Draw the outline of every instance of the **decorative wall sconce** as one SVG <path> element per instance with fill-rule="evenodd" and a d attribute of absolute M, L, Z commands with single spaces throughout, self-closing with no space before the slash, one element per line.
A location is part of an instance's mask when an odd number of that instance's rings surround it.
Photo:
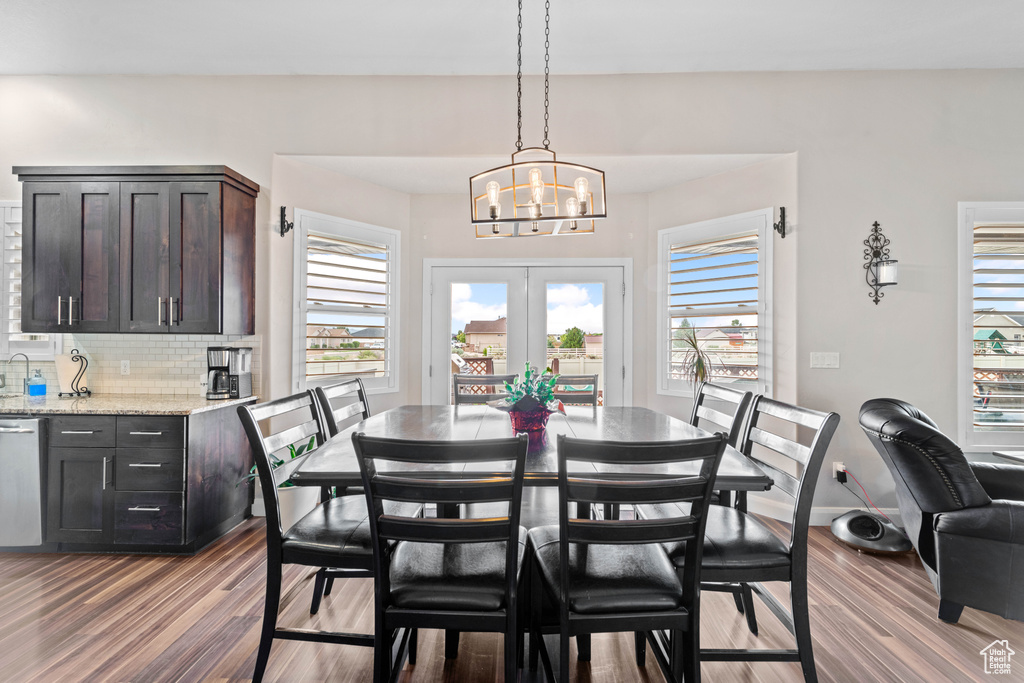
<path fill-rule="evenodd" d="M 889 258 L 889 248 L 890 240 L 882 234 L 880 225 L 876 220 L 868 237 L 863 243 L 867 247 L 864 251 L 864 259 L 869 262 L 864 265 L 867 283 L 872 290 L 868 295 L 873 298 L 875 305 L 885 295 L 878 291 L 883 287 L 897 284 L 897 269 L 898 261 Z"/>

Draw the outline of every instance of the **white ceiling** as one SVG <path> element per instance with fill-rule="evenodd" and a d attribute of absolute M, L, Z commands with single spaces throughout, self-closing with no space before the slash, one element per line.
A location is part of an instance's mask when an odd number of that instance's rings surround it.
<path fill-rule="evenodd" d="M 478 173 L 511 162 L 510 156 L 436 157 L 377 157 L 292 155 L 287 158 L 362 179 L 374 184 L 411 194 L 465 194 L 469 188 L 469 178 Z M 605 170 L 607 191 L 610 195 L 653 192 L 688 181 L 729 171 L 767 160 L 777 155 L 761 154 L 631 156 L 603 156 L 560 154 L 558 158 Z"/>
<path fill-rule="evenodd" d="M 0 74 L 313 74 L 462 75 L 515 73 L 515 1 L 509 0 L 378 0 L 359 3 L 343 0 L 0 0 Z M 1024 2 L 1018 0 L 552 0 L 551 67 L 554 74 L 639 73 L 718 71 L 1024 68 Z M 524 0 L 524 68 L 536 74 L 542 66 L 543 2 Z"/>

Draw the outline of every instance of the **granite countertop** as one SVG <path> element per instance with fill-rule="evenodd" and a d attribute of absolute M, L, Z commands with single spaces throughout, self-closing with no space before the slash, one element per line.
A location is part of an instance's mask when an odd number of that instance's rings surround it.
<path fill-rule="evenodd" d="M 58 398 L 55 393 L 40 397 L 29 397 L 18 394 L 0 394 L 0 415 L 74 414 L 135 415 L 188 415 L 258 401 L 258 396 L 236 399 L 208 400 L 200 396 L 141 394 L 95 394 L 89 397 L 75 398 Z"/>

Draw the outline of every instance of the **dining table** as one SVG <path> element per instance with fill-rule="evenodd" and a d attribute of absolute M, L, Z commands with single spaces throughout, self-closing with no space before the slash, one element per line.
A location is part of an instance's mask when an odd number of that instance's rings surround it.
<path fill-rule="evenodd" d="M 363 485 L 351 438 L 353 433 L 362 432 L 369 436 L 428 441 L 455 441 L 510 438 L 514 435 L 507 412 L 485 404 L 471 405 L 406 405 L 375 414 L 343 430 L 308 455 L 289 479 L 296 485 L 348 488 Z M 557 436 L 562 435 L 583 439 L 626 442 L 683 440 L 708 436 L 708 432 L 685 421 L 647 408 L 628 406 L 565 406 L 565 413 L 552 413 L 544 431 L 531 433 L 524 478 L 524 486 L 557 486 Z M 746 492 L 769 490 L 774 482 L 763 470 L 731 445 L 723 455 L 715 482 L 715 489 L 724 492 L 737 492 L 744 500 Z M 450 476 L 454 473 L 451 465 L 418 465 L 417 476 Z M 668 477 L 696 473 L 695 463 L 682 463 L 672 466 L 655 466 Z M 592 463 L 574 463 L 569 475 L 599 474 L 602 466 Z M 472 471 L 476 476 L 486 468 L 486 464 L 474 463 Z"/>

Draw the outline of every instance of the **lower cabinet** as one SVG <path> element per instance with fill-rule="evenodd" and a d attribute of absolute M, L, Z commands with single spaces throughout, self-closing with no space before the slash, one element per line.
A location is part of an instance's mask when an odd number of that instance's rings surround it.
<path fill-rule="evenodd" d="M 186 416 L 131 415 L 127 416 L 57 415 L 49 418 L 49 478 L 47 508 L 47 543 L 67 544 L 67 549 L 108 551 L 187 552 L 198 550 L 243 520 L 249 513 L 249 485 L 238 484 L 251 467 L 251 452 L 234 409 L 219 409 Z"/>

